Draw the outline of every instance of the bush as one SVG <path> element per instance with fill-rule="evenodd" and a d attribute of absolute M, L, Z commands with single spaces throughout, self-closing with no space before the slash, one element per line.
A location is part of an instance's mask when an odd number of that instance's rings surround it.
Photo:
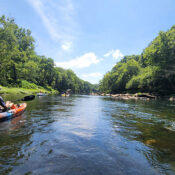
<path fill-rule="evenodd" d="M 22 88 L 29 89 L 38 89 L 38 86 L 36 84 L 32 83 L 29 82 L 25 80 L 21 80 L 20 83 L 20 85 L 18 85 Z"/>
<path fill-rule="evenodd" d="M 141 70 L 138 75 L 132 77 L 126 85 L 126 89 L 140 90 L 143 91 L 150 91 L 154 89 L 155 88 L 157 87 L 154 87 L 155 77 L 155 73 L 159 70 L 157 69 L 159 68 L 151 66 L 153 67 L 148 67 L 141 69 Z"/>

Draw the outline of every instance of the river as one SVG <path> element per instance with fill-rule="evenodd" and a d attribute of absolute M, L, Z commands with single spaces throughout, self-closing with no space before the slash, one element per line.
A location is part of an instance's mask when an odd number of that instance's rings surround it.
<path fill-rule="evenodd" d="M 50 96 L 36 97 L 36 99 L 28 103 L 28 107 L 24 114 L 11 120 L 0 123 L 0 175 L 30 175 L 56 174 L 63 175 L 146 175 L 175 174 L 175 102 L 152 100 L 148 101 L 140 100 L 135 101 L 131 100 L 126 101 L 120 100 L 114 100 L 109 97 L 89 96 L 77 96 L 70 97 Z"/>

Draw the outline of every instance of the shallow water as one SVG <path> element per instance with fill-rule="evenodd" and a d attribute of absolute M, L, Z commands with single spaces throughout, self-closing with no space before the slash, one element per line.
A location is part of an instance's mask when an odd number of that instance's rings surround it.
<path fill-rule="evenodd" d="M 38 97 L 34 100 L 28 103 L 28 107 L 24 114 L 11 120 L 0 123 L 0 174 L 16 174 L 20 175 L 25 174 L 27 175 L 32 174 L 36 175 L 45 174 L 78 175 L 134 175 L 138 174 L 142 175 L 175 174 L 175 103 L 166 101 L 131 101 L 118 101 L 114 100 L 109 97 L 85 96 L 59 97 L 60 96 L 46 96 L 42 97 Z M 6 99 L 13 99 L 16 97 L 6 97 Z"/>

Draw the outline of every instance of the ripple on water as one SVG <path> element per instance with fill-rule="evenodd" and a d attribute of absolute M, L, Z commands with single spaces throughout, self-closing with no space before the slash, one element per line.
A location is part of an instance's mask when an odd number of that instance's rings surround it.
<path fill-rule="evenodd" d="M 107 175 L 132 175 L 139 174 L 144 175 L 173 174 L 175 171 L 175 149 L 174 115 L 175 109 L 169 104 L 167 107 L 166 102 L 146 101 L 116 101 L 109 98 L 85 96 L 76 96 L 67 98 L 63 98 L 56 96 L 47 96 L 42 98 L 37 98 L 28 104 L 28 108 L 23 116 L 18 121 L 12 120 L 0 125 L 0 174 L 40 174 L 87 175 Z"/>

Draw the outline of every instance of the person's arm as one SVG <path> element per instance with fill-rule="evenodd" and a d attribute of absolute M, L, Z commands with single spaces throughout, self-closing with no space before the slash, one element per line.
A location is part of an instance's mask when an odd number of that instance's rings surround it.
<path fill-rule="evenodd" d="M 2 97 L 0 95 L 0 105 L 5 109 L 7 109 L 6 105 Z"/>

